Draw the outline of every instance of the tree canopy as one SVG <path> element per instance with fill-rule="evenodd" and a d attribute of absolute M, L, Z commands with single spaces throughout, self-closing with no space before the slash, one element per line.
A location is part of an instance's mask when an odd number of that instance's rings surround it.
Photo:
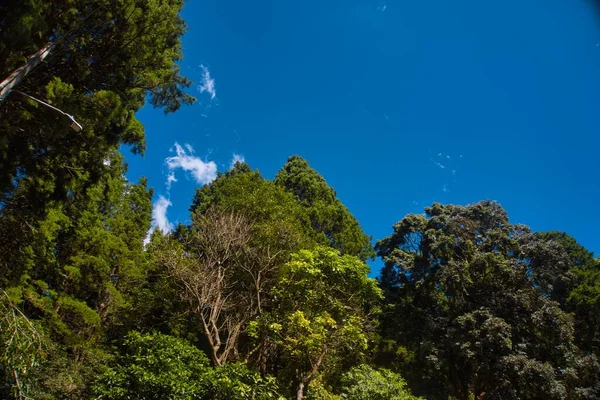
<path fill-rule="evenodd" d="M 327 181 L 300 156 L 291 156 L 271 181 L 242 161 L 195 191 L 188 221 L 169 233 L 151 232 L 153 191 L 145 178 L 130 182 L 121 149 L 142 153 L 146 147 L 144 128 L 134 114 L 147 102 L 170 113 L 195 100 L 185 91 L 192 83 L 180 73 L 183 0 L 0 1 L 0 95 L 0 133 L 0 398 L 24 400 L 95 399 L 228 399 L 393 400 L 600 399 L 600 264 L 595 255 L 564 232 L 533 232 L 526 226 L 513 223 L 498 202 L 485 201 L 465 206 L 434 203 L 421 214 L 406 214 L 373 249 L 370 238 Z M 75 117 L 84 130 L 73 132 L 62 115 L 26 96 L 32 96 Z M 381 271 L 371 271 L 366 262 L 377 253 L 385 265 Z M 46 51 L 44 60 L 34 65 L 31 56 Z"/>
<path fill-rule="evenodd" d="M 298 156 L 291 156 L 278 173 L 274 181 L 278 185 L 284 188 L 288 192 L 293 194 L 308 211 L 310 222 L 310 228 L 316 232 L 320 241 L 337 249 L 346 254 L 354 255 L 364 260 L 373 255 L 371 240 L 362 230 L 358 222 L 337 197 L 336 193 L 316 171 L 310 167 L 306 160 Z"/>

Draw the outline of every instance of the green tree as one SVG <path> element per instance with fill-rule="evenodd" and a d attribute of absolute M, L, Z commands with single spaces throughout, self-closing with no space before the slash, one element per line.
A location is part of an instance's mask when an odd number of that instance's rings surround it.
<path fill-rule="evenodd" d="M 406 383 L 401 376 L 387 369 L 376 369 L 366 364 L 362 364 L 354 367 L 344 374 L 342 381 L 342 391 L 341 398 L 349 400 L 418 400 L 418 398 L 412 395 L 406 386 Z"/>
<path fill-rule="evenodd" d="M 157 334 L 142 335 L 131 331 L 124 343 L 123 353 L 115 366 L 107 370 L 98 380 L 94 386 L 94 398 L 115 400 L 124 399 L 157 400 L 161 399 L 184 400 L 206 399 L 223 400 L 284 400 L 277 392 L 277 386 L 272 378 L 262 377 L 239 364 L 229 364 L 217 369 L 213 369 L 204 353 L 184 340 L 165 335 Z"/>
<path fill-rule="evenodd" d="M 0 371 L 3 381 L 0 385 L 0 395 L 6 398 L 10 395 L 19 400 L 28 398 L 29 379 L 28 372 L 38 365 L 44 354 L 42 349 L 43 343 L 43 338 L 34 324 L 16 306 L 5 291 L 0 289 Z"/>
<path fill-rule="evenodd" d="M 171 239 L 181 244 L 163 246 L 155 258 L 157 262 L 171 272 L 172 281 L 176 286 L 184 285 L 186 289 L 176 291 L 185 296 L 188 306 L 187 311 L 209 325 L 200 327 L 216 365 L 221 365 L 227 360 L 246 358 L 250 350 L 246 348 L 245 321 L 256 317 L 269 308 L 272 301 L 271 288 L 275 282 L 278 269 L 289 260 L 290 253 L 303 247 L 312 247 L 314 240 L 302 221 L 307 219 L 305 210 L 293 196 L 249 168 L 246 164 L 239 163 L 227 174 L 220 174 L 215 181 L 197 190 L 191 209 L 193 221 L 190 226 L 179 226 Z M 201 302 L 212 306 L 202 308 L 198 302 L 201 297 Z"/>
<path fill-rule="evenodd" d="M 596 266 L 595 268 L 576 268 L 574 271 L 578 280 L 577 284 L 571 292 L 568 299 L 567 308 L 575 314 L 575 324 L 576 342 L 581 349 L 585 351 L 592 352 L 600 357 L 600 267 Z"/>
<path fill-rule="evenodd" d="M 327 247 L 318 247 L 313 250 L 303 250 L 293 255 L 292 260 L 281 269 L 277 283 L 272 291 L 277 301 L 272 312 L 266 313 L 259 319 L 251 323 L 249 328 L 251 335 L 258 339 L 261 344 L 270 343 L 281 357 L 276 362 L 280 367 L 280 380 L 293 383 L 292 391 L 298 400 L 303 398 L 311 381 L 349 353 L 358 358 L 368 349 L 368 336 L 366 329 L 372 321 L 369 313 L 376 312 L 376 304 L 381 295 L 375 280 L 367 277 L 369 267 L 355 257 L 348 255 L 340 255 L 338 251 Z"/>
<path fill-rule="evenodd" d="M 123 353 L 117 365 L 105 372 L 94 386 L 93 390 L 97 399 L 158 399 L 187 400 L 203 398 L 211 390 L 211 370 L 209 361 L 205 354 L 193 346 L 180 339 L 160 334 L 142 335 L 136 332 L 131 332 L 127 337 L 124 343 Z"/>
<path fill-rule="evenodd" d="M 0 6 L 0 76 L 5 77 L 23 63 L 23 57 L 32 54 L 49 41 L 57 45 L 50 56 L 21 82 L 17 89 L 44 100 L 76 117 L 84 127 L 83 132 L 73 133 L 58 114 L 13 93 L 0 106 L 0 202 L 14 197 L 15 190 L 25 184 L 28 192 L 26 199 L 39 208 L 52 199 L 63 199 L 82 184 L 95 181 L 103 172 L 103 162 L 110 151 L 123 143 L 131 145 L 137 153 L 145 149 L 144 128 L 134 115 L 148 97 L 153 105 L 172 111 L 194 99 L 182 91 L 191 83 L 180 75 L 176 62 L 182 58 L 180 38 L 186 27 L 179 15 L 183 0 L 153 1 L 70 0 L 64 1 L 26 1 L 8 0 Z"/>
<path fill-rule="evenodd" d="M 553 292 L 553 298 L 559 302 L 564 310 L 575 315 L 575 341 L 579 348 L 587 352 L 593 352 L 600 357 L 600 265 L 591 252 L 579 244 L 576 240 L 565 233 L 552 231 L 539 234 L 541 238 L 550 242 L 564 251 L 568 258 L 567 270 L 556 276 L 550 276 L 550 281 L 556 288 Z"/>
<path fill-rule="evenodd" d="M 16 302 L 30 319 L 40 321 L 52 342 L 49 360 L 43 365 L 45 372 L 36 383 L 47 388 L 40 391 L 66 392 L 65 396 L 75 398 L 83 393 L 85 382 L 80 379 L 96 373 L 94 369 L 106 356 L 101 348 L 109 339 L 110 334 L 126 328 L 128 314 L 133 314 L 132 306 L 139 282 L 144 279 L 144 256 L 142 252 L 143 240 L 150 225 L 151 195 L 144 180 L 139 184 L 131 184 L 125 180 L 120 155 L 114 152 L 110 169 L 103 178 L 83 192 L 75 192 L 64 202 L 54 202 L 48 213 L 37 221 L 21 236 L 4 234 L 0 240 L 0 257 L 3 266 L 12 266 L 2 270 L 2 284 L 9 288 Z M 7 233 L 18 221 L 19 212 L 10 213 L 0 218 L 0 231 Z M 21 204 L 11 202 L 10 207 L 19 208 Z M 14 246 L 20 246 L 19 252 L 14 252 Z M 57 382 L 65 382 L 62 389 Z M 52 374 L 61 374 L 64 378 L 60 378 Z"/>
<path fill-rule="evenodd" d="M 543 265 L 531 258 L 532 250 L 541 246 L 524 226 L 510 224 L 506 212 L 495 202 L 481 202 L 466 207 L 436 204 L 425 209 L 427 215 L 409 215 L 395 225 L 393 234 L 379 242 L 376 249 L 386 263 L 380 278 L 389 308 L 383 323 L 384 337 L 394 339 L 417 357 L 407 371 L 412 381 L 421 380 L 420 385 L 435 385 L 436 376 L 445 376 L 451 392 L 458 399 L 480 398 L 491 399 L 566 398 L 565 375 L 574 354 L 572 323 L 569 318 L 548 295 L 544 272 L 554 267 Z M 442 387 L 438 396 L 445 399 L 448 392 Z M 417 384 L 419 392 L 427 392 Z"/>
<path fill-rule="evenodd" d="M 278 185 L 294 195 L 307 210 L 310 218 L 310 228 L 318 234 L 319 241 L 339 250 L 344 254 L 348 254 L 360 257 L 363 261 L 374 255 L 370 237 L 363 232 L 358 222 L 337 197 L 336 193 L 326 182 L 323 177 L 310 167 L 306 160 L 298 156 L 291 156 L 278 173 L 274 181 Z"/>
<path fill-rule="evenodd" d="M 246 163 L 237 163 L 232 170 L 224 174 L 219 174 L 216 180 L 196 191 L 190 210 L 192 214 L 204 214 L 210 209 L 215 209 L 234 212 L 243 215 L 252 223 L 255 236 L 259 237 L 266 242 L 274 240 L 285 240 L 293 247 L 309 245 L 311 232 L 305 227 L 308 216 L 304 208 L 299 205 L 294 196 L 272 182 L 264 179 L 258 171 L 252 171 Z"/>

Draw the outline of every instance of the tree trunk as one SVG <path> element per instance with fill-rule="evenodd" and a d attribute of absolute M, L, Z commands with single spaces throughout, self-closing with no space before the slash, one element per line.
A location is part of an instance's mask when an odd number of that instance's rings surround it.
<path fill-rule="evenodd" d="M 55 47 L 55 43 L 49 42 L 34 54 L 30 56 L 25 65 L 18 68 L 7 78 L 4 81 L 0 82 L 0 103 L 7 97 L 11 90 L 15 88 L 26 76 L 46 58 Z"/>
<path fill-rule="evenodd" d="M 303 399 L 304 391 L 304 382 L 300 382 L 298 385 L 298 387 L 296 395 L 296 400 L 301 400 Z"/>

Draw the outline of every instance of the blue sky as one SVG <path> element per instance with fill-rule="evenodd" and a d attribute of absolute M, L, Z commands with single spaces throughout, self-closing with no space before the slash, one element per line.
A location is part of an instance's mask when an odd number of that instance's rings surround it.
<path fill-rule="evenodd" d="M 379 239 L 391 233 L 391 226 L 408 213 L 418 213 L 433 202 L 466 204 L 485 199 L 497 200 L 507 209 L 512 221 L 527 224 L 535 230 L 565 230 L 593 252 L 600 252 L 599 172 L 600 168 L 600 14 L 592 2 L 583 0 L 429 1 L 342 0 L 314 1 L 263 0 L 255 1 L 189 0 L 182 14 L 188 25 L 181 68 L 196 84 L 190 90 L 199 103 L 167 116 L 147 106 L 137 114 L 146 127 L 148 148 L 144 158 L 126 153 L 132 181 L 146 175 L 155 190 L 158 222 L 164 227 L 171 223 L 189 221 L 188 210 L 195 188 L 212 179 L 216 170 L 226 171 L 235 155 L 242 157 L 267 178 L 272 178 L 290 155 L 299 154 L 326 178 L 369 235 Z"/>

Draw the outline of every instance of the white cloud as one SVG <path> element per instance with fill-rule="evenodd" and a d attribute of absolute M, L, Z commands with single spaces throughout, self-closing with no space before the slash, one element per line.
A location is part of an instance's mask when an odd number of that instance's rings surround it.
<path fill-rule="evenodd" d="M 165 162 L 169 171 L 166 180 L 166 189 L 167 197 L 160 195 L 158 199 L 153 205 L 152 216 L 153 218 L 152 225 L 144 241 L 144 245 L 147 245 L 153 232 L 157 229 L 166 234 L 173 230 L 173 225 L 169 220 L 167 216 L 167 209 L 173 205 L 168 198 L 172 184 L 177 181 L 175 175 L 175 171 L 180 168 L 190 173 L 196 182 L 203 185 L 209 183 L 215 179 L 217 175 L 217 166 L 215 162 L 211 161 L 204 161 L 200 158 L 194 155 L 195 151 L 193 147 L 187 142 L 183 147 L 176 142 L 170 151 L 177 155 L 165 158 Z M 239 156 L 243 161 L 243 157 Z"/>
<path fill-rule="evenodd" d="M 173 171 L 171 171 L 167 177 L 166 188 L 167 188 L 167 192 L 169 192 L 171 187 L 172 183 L 177 182 L 177 180 Z"/>
<path fill-rule="evenodd" d="M 152 212 L 152 216 L 154 221 L 155 227 L 165 234 L 170 232 L 174 229 L 172 223 L 168 220 L 167 213 L 167 209 L 172 205 L 171 201 L 167 199 L 161 195 L 158 200 L 154 203 Z"/>
<path fill-rule="evenodd" d="M 232 169 L 235 165 L 237 163 L 244 163 L 245 161 L 245 159 L 243 155 L 241 155 L 234 153 L 233 156 L 229 169 Z"/>
<path fill-rule="evenodd" d="M 446 193 L 450 191 L 447 184 L 444 184 L 442 188 L 442 191 Z"/>
<path fill-rule="evenodd" d="M 379 7 L 376 9 L 379 11 L 385 12 L 387 8 L 387 5 L 384 5 Z"/>
<path fill-rule="evenodd" d="M 216 96 L 215 80 L 211 77 L 210 72 L 204 65 L 199 65 L 203 72 L 201 83 L 198 87 L 198 90 L 202 93 L 207 92 L 210 96 L 212 101 Z"/>
<path fill-rule="evenodd" d="M 144 247 L 150 242 L 152 233 L 157 229 L 166 234 L 173 230 L 173 225 L 168 219 L 167 214 L 167 210 L 172 204 L 170 200 L 161 195 L 157 201 L 153 204 L 152 215 L 153 220 L 150 228 L 144 241 Z"/>
<path fill-rule="evenodd" d="M 182 146 L 175 142 L 174 147 L 177 156 L 168 157 L 164 160 L 170 172 L 167 182 L 173 182 L 174 176 L 172 174 L 176 169 L 180 168 L 187 172 L 191 173 L 195 181 L 200 184 L 205 184 L 209 183 L 215 179 L 217 175 L 217 166 L 215 162 L 211 161 L 205 162 L 200 158 L 193 155 L 193 149 L 190 145 L 186 145 L 187 151 Z"/>

